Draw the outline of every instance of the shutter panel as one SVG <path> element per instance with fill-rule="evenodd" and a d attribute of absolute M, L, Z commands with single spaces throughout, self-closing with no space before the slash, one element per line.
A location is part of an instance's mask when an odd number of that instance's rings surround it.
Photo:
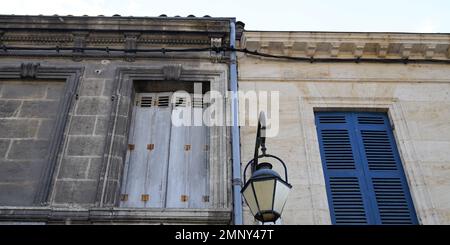
<path fill-rule="evenodd" d="M 123 175 L 121 186 L 121 191 L 120 206 L 123 207 L 128 207 L 130 206 L 128 201 L 129 199 L 129 192 L 128 181 L 130 181 L 128 176 L 130 175 L 130 168 L 133 153 L 128 146 L 127 150 L 125 160 Z M 132 110 L 132 118 L 131 118 L 129 134 L 128 141 L 129 145 L 132 145 L 134 141 L 136 131 L 135 130 L 136 113 L 137 109 L 136 103 L 135 103 Z"/>
<path fill-rule="evenodd" d="M 343 113 L 317 112 L 316 117 L 316 122 L 322 159 L 326 181 L 332 219 L 333 223 L 338 224 L 417 224 L 417 219 L 402 166 L 387 116 L 382 113 Z"/>
<path fill-rule="evenodd" d="M 152 106 L 153 115 L 148 122 L 144 126 L 150 130 L 150 139 L 144 144 L 147 157 L 147 167 L 145 183 L 140 183 L 145 186 L 145 193 L 149 195 L 149 200 L 145 203 L 145 207 L 151 207 L 160 208 L 164 206 L 166 187 L 167 166 L 168 162 L 171 124 L 171 106 L 169 102 L 170 93 L 159 93 L 155 95 L 156 100 L 153 108 Z"/>
<path fill-rule="evenodd" d="M 202 99 L 191 96 L 191 103 L 181 100 L 176 99 L 174 110 L 178 108 L 187 108 L 191 110 L 191 126 L 176 126 L 172 125 L 168 175 L 167 208 L 204 208 L 208 206 L 209 198 L 208 173 L 209 153 L 208 127 L 193 120 L 197 117 L 202 117 L 203 113 L 203 104 Z"/>
<path fill-rule="evenodd" d="M 171 108 L 168 99 L 171 93 L 138 93 L 136 97 L 130 129 L 129 144 L 129 148 L 127 152 L 122 190 L 121 207 L 138 207 L 145 208 L 152 207 L 159 208 L 164 207 L 165 194 L 166 188 L 166 181 L 170 132 Z"/>
<path fill-rule="evenodd" d="M 188 165 L 192 149 L 191 140 L 190 142 L 191 133 L 188 126 L 176 126 L 172 123 L 171 128 L 170 148 L 169 155 L 168 174 L 167 197 L 166 208 L 187 208 L 190 197 L 189 197 L 187 184 L 188 172 Z M 175 102 L 174 110 L 182 110 L 190 106 L 185 99 L 177 98 Z M 182 119 L 174 118 L 171 120 L 178 120 L 182 121 Z M 173 122 L 178 125 L 180 122 Z"/>
<path fill-rule="evenodd" d="M 148 156 L 146 146 L 150 141 L 150 127 L 147 126 L 149 121 L 152 121 L 155 113 L 154 108 L 148 101 L 153 101 L 155 96 L 154 94 L 148 93 L 136 95 L 137 99 L 133 109 L 134 114 L 130 132 L 132 132 L 133 136 L 129 138 L 129 146 L 127 152 L 128 163 L 126 164 L 128 169 L 125 182 L 125 188 L 122 192 L 122 195 L 128 196 L 121 201 L 121 206 L 126 207 L 145 207 L 146 203 L 142 201 L 142 195 L 148 194 L 145 185 L 148 166 Z"/>
<path fill-rule="evenodd" d="M 208 136 L 208 127 L 202 124 L 200 125 L 194 124 L 189 129 L 191 132 L 191 136 L 192 150 L 188 164 L 188 179 L 189 208 L 205 208 L 208 206 L 209 196 L 209 188 L 207 180 L 208 168 L 209 163 L 208 160 L 209 145 Z M 194 122 L 195 117 L 199 119 L 203 116 L 203 102 L 201 97 L 197 98 L 194 95 L 192 106 L 192 119 L 193 123 L 199 123 L 202 121 Z"/>
<path fill-rule="evenodd" d="M 353 142 L 352 126 L 350 118 L 346 114 L 340 113 L 316 113 L 316 122 L 320 146 L 321 156 L 323 164 L 328 196 L 333 224 L 367 224 L 369 221 L 368 212 L 368 205 L 366 195 L 363 191 L 364 184 L 363 171 L 357 164 L 358 152 Z"/>
<path fill-rule="evenodd" d="M 184 100 L 176 100 L 174 104 L 170 103 L 171 93 L 141 93 L 136 95 L 136 100 L 131 121 L 129 140 L 129 148 L 126 155 L 124 176 L 122 184 L 122 195 L 120 207 L 160 208 L 205 208 L 209 206 L 209 129 L 202 124 L 198 126 L 186 126 L 176 127 L 171 123 L 172 111 L 178 108 L 191 108 L 191 120 L 194 120 L 194 115 L 202 117 L 203 113 L 203 103 L 201 98 L 195 99 L 191 104 Z"/>
<path fill-rule="evenodd" d="M 361 154 L 363 162 L 367 163 L 366 169 L 369 187 L 374 193 L 374 207 L 376 215 L 377 223 L 386 224 L 418 224 L 417 219 L 399 155 L 392 132 L 388 118 L 385 114 L 375 113 L 359 113 L 355 115 L 357 123 L 357 131 L 361 146 Z"/>

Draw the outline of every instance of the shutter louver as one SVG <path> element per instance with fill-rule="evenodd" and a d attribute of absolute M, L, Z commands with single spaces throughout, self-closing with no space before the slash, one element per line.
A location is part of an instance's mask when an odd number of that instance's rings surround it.
<path fill-rule="evenodd" d="M 153 98 L 154 97 L 146 96 L 142 96 L 140 102 L 140 106 L 143 107 L 150 107 L 152 106 Z"/>
<path fill-rule="evenodd" d="M 358 123 L 361 124 L 384 124 L 384 118 L 381 116 L 358 116 Z"/>
<path fill-rule="evenodd" d="M 169 106 L 170 96 L 168 95 L 164 95 L 162 96 L 158 96 L 158 104 L 157 102 L 158 107 L 167 107 Z"/>
<path fill-rule="evenodd" d="M 367 222 L 363 200 L 359 183 L 358 178 L 354 177 L 330 177 L 329 181 L 333 205 L 336 224 L 366 224 Z"/>
<path fill-rule="evenodd" d="M 392 146 L 389 139 L 388 134 L 385 130 L 361 130 L 361 134 L 364 146 L 364 148 L 368 164 L 370 170 L 397 170 L 396 162 L 393 151 Z"/>
<path fill-rule="evenodd" d="M 399 178 L 373 178 L 372 181 L 374 188 L 377 203 L 379 211 L 382 224 L 414 224 L 409 207 L 401 179 Z"/>
<path fill-rule="evenodd" d="M 345 117 L 344 115 L 336 115 L 328 116 L 324 115 L 319 117 L 319 121 L 321 124 L 336 123 L 344 123 L 346 122 Z"/>
<path fill-rule="evenodd" d="M 194 108 L 203 108 L 203 99 L 202 97 L 198 97 L 194 96 L 193 99 L 193 104 L 192 104 Z"/>
<path fill-rule="evenodd" d="M 324 151 L 326 165 L 328 169 L 354 169 L 354 162 L 352 149 L 348 132 L 348 130 L 321 130 L 322 140 Z"/>

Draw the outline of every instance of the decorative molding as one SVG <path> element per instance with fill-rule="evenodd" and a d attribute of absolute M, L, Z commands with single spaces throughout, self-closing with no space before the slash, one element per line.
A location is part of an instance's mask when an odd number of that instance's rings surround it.
<path fill-rule="evenodd" d="M 401 80 L 397 77 L 388 77 L 384 78 L 366 77 L 362 78 L 362 77 L 353 77 L 344 78 L 346 77 L 334 78 L 313 77 L 309 78 L 298 78 L 276 77 L 252 77 L 248 76 L 244 77 L 243 76 L 239 78 L 239 81 L 246 82 L 250 81 L 254 82 L 335 82 L 339 83 L 340 82 L 344 83 L 345 82 L 372 83 L 376 82 L 377 83 L 450 83 L 450 77 L 446 79 L 422 79 L 418 78 L 414 79 L 411 78 L 406 80 Z"/>
<path fill-rule="evenodd" d="M 363 54 L 364 49 L 366 45 L 365 43 L 357 43 L 356 42 L 355 47 L 353 51 L 353 55 L 357 58 L 361 58 Z"/>
<path fill-rule="evenodd" d="M 83 52 L 83 50 L 82 49 L 86 47 L 86 40 L 89 34 L 89 32 L 73 32 L 72 34 L 73 38 L 73 42 L 74 52 Z"/>
<path fill-rule="evenodd" d="M 182 72 L 182 68 L 181 64 L 176 64 L 178 65 L 168 65 L 163 67 L 164 79 L 167 80 L 179 80 Z"/>
<path fill-rule="evenodd" d="M 281 54 L 308 58 L 312 57 L 317 58 L 374 58 L 387 59 L 391 58 L 416 59 L 434 59 L 445 60 L 450 59 L 450 34 L 403 33 L 359 33 L 343 32 L 339 33 L 335 32 L 275 32 L 244 31 L 240 44 L 241 48 L 245 48 L 251 51 L 265 52 L 271 54 Z"/>
<path fill-rule="evenodd" d="M 222 33 L 229 33 L 230 29 L 229 24 L 232 18 L 194 18 L 172 17 L 123 17 L 89 16 L 43 16 L 9 15 L 0 15 L 0 25 L 2 29 L 27 30 L 35 28 L 40 30 L 91 31 L 98 31 L 105 32 L 109 31 L 116 32 L 120 31 L 125 32 L 177 32 L 181 33 L 186 32 L 199 32 Z"/>
<path fill-rule="evenodd" d="M 437 45 L 435 44 L 427 44 L 425 48 L 425 58 L 430 59 L 432 59 L 434 56 Z"/>
<path fill-rule="evenodd" d="M 211 47 L 216 48 L 222 47 L 222 38 L 220 37 L 211 37 L 210 39 L 210 43 Z"/>
<path fill-rule="evenodd" d="M 72 59 L 75 61 L 81 61 L 82 59 L 81 55 L 80 54 L 84 52 L 83 50 L 86 46 L 86 39 L 89 34 L 88 32 L 74 32 L 73 34 L 72 32 L 73 40 L 73 47 L 74 47 L 73 51 L 73 55 Z"/>
<path fill-rule="evenodd" d="M 331 47 L 330 54 L 331 57 L 338 57 L 341 44 L 342 43 L 336 42 L 332 42 L 331 44 L 330 42 Z"/>
<path fill-rule="evenodd" d="M 401 45 L 401 57 L 405 59 L 406 59 L 410 58 L 413 45 L 410 43 L 406 43 Z"/>
<path fill-rule="evenodd" d="M 315 43 L 309 42 L 308 44 L 307 42 L 306 49 L 306 56 L 310 57 L 314 57 L 316 52 L 316 49 L 317 47 Z"/>
<path fill-rule="evenodd" d="M 40 34 L 18 33 L 3 32 L 4 36 L 0 30 L 0 41 L 7 42 L 11 45 L 20 44 L 18 43 L 26 44 L 49 45 L 59 45 L 70 46 L 74 43 L 74 38 L 72 33 L 60 35 L 62 34 L 42 32 Z M 168 35 L 164 37 L 160 35 L 141 35 L 136 41 L 137 44 L 148 45 L 164 45 L 162 44 L 171 45 L 193 45 L 210 46 L 211 40 L 206 37 L 182 37 L 175 35 Z M 120 33 L 107 35 L 99 35 L 95 32 L 90 32 L 89 36 L 85 39 L 86 47 L 99 46 L 119 46 L 126 42 L 123 34 Z"/>
<path fill-rule="evenodd" d="M 376 54 L 381 58 L 385 58 L 387 56 L 389 45 L 389 43 L 380 43 L 377 45 L 377 49 Z"/>
<path fill-rule="evenodd" d="M 137 49 L 137 41 L 140 35 L 140 33 L 132 32 L 126 32 L 124 35 L 124 48 L 126 51 L 126 55 L 125 60 L 131 62 L 135 60 L 135 53 L 133 50 Z"/>
<path fill-rule="evenodd" d="M 23 78 L 36 78 L 37 72 L 38 74 L 38 69 L 40 65 L 40 63 L 22 63 L 20 67 L 20 77 Z"/>
<path fill-rule="evenodd" d="M 0 207 L 0 221 L 19 222 L 38 222 L 58 224 L 66 224 L 68 216 L 71 222 L 77 224 L 91 224 L 95 223 L 100 224 L 104 223 L 111 224 L 128 224 L 132 223 L 161 224 L 200 224 L 229 225 L 231 218 L 231 209 L 203 210 L 198 209 L 194 212 L 190 210 L 144 209 L 103 208 L 79 209 L 72 209 L 52 207 Z"/>

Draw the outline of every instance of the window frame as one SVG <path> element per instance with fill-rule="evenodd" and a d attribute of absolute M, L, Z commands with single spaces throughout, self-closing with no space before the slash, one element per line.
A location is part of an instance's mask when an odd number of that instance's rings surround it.
<path fill-rule="evenodd" d="M 358 186 L 361 204 L 361 208 L 364 208 L 366 224 L 382 224 L 383 222 L 392 223 L 389 217 L 385 216 L 387 220 L 383 220 L 383 211 L 379 210 L 380 201 L 376 192 L 377 187 L 382 188 L 380 184 L 390 189 L 392 185 L 384 181 L 396 181 L 395 187 L 400 188 L 404 195 L 404 199 L 396 202 L 404 201 L 407 207 L 411 224 L 417 224 L 417 217 L 415 208 L 413 203 L 401 160 L 400 160 L 398 151 L 388 117 L 386 113 L 359 111 L 349 111 L 339 112 L 329 111 L 327 112 L 315 112 L 315 118 L 319 142 L 323 168 L 327 190 L 328 201 L 330 206 L 330 213 L 333 224 L 337 223 L 338 219 L 334 205 L 335 203 L 334 195 L 339 193 L 332 191 L 335 187 L 338 191 L 343 191 L 339 188 L 346 188 L 345 192 L 351 191 L 354 196 L 356 193 L 354 187 L 350 190 L 336 182 L 334 187 L 331 186 L 332 179 L 351 178 L 359 182 Z M 325 135 L 337 130 L 338 131 L 346 131 L 348 135 L 348 141 L 350 148 L 342 150 L 342 146 L 335 144 L 329 150 L 335 151 L 338 149 L 345 151 L 352 149 L 353 164 L 354 168 L 350 168 L 346 165 L 336 165 L 333 159 L 324 160 L 323 157 L 327 155 L 324 146 Z M 387 140 L 390 146 L 389 150 L 385 150 L 384 154 L 391 152 L 393 162 L 387 165 L 380 166 L 368 159 L 367 152 L 369 150 L 364 143 L 367 136 L 363 136 L 363 131 L 372 132 L 385 132 L 387 136 L 372 136 L 377 138 L 377 141 Z M 345 201 L 346 205 L 354 206 L 356 203 L 349 203 L 356 197 L 348 198 L 340 196 L 339 202 L 341 203 Z M 377 118 L 378 122 L 360 122 L 359 119 L 370 117 L 370 120 Z M 377 185 L 374 181 L 381 178 L 384 182 Z M 346 121 L 336 121 L 337 117 L 342 117 Z M 354 223 L 362 217 L 354 216 Z M 327 117 L 334 120 L 328 122 Z M 399 222 L 406 222 L 405 219 Z M 334 138 L 328 138 L 329 141 Z M 383 144 L 383 148 L 387 146 Z"/>
<path fill-rule="evenodd" d="M 105 207 L 110 207 L 119 210 L 124 210 L 119 208 L 120 198 L 120 189 L 123 173 L 123 167 L 128 139 L 128 133 L 134 95 L 133 81 L 167 81 L 164 71 L 167 66 L 147 66 L 137 67 L 135 66 L 131 68 L 127 67 L 118 67 L 115 80 L 112 108 L 109 123 L 104 158 L 96 200 L 100 208 Z M 201 209 L 206 212 L 217 211 L 223 211 L 228 213 L 232 210 L 231 199 L 231 181 L 228 177 L 231 172 L 231 163 L 229 157 L 230 146 L 229 145 L 229 128 L 222 126 L 214 126 L 210 128 L 210 133 L 209 137 L 210 141 L 210 171 L 209 180 L 210 196 L 209 200 L 210 204 L 210 208 L 206 209 Z M 227 67 L 220 68 L 215 65 L 207 65 L 200 70 L 186 66 L 182 66 L 182 71 L 178 80 L 188 82 L 196 81 L 210 83 L 210 89 L 225 94 L 228 88 L 228 78 Z M 161 209 L 154 208 L 145 212 L 158 212 L 160 216 Z M 229 105 L 227 101 L 223 106 L 224 112 Z M 198 211 L 199 209 L 182 209 L 185 211 Z M 125 118 L 125 122 L 120 120 Z"/>

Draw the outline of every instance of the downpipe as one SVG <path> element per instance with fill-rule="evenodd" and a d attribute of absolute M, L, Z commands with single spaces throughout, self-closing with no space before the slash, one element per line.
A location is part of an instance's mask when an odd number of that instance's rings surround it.
<path fill-rule="evenodd" d="M 232 172 L 233 180 L 232 178 L 233 196 L 233 221 L 234 225 L 242 225 L 243 223 L 242 211 L 241 180 L 241 170 L 240 147 L 240 133 L 239 128 L 238 105 L 238 94 L 237 65 L 237 57 L 235 49 L 236 41 L 236 30 L 235 21 L 233 18 L 230 22 L 230 46 L 231 50 L 230 57 L 230 89 L 232 93 L 231 104 L 232 123 L 231 132 L 232 156 Z"/>

